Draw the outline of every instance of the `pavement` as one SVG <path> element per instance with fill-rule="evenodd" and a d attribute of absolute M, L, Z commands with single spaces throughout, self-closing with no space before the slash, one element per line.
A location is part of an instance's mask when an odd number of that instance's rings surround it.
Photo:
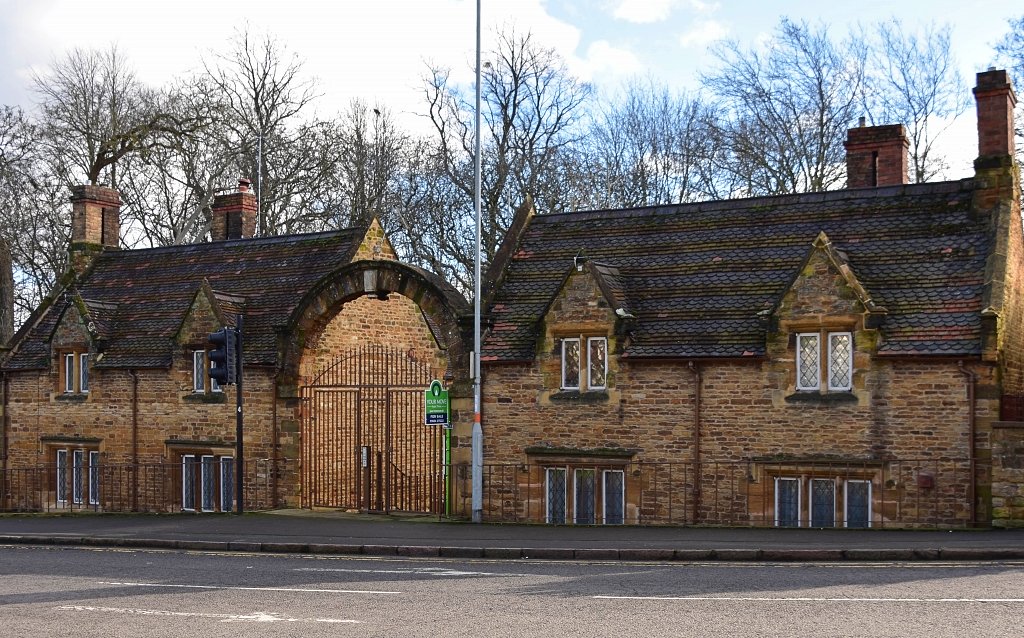
<path fill-rule="evenodd" d="M 828 562 L 833 561 L 989 561 L 1024 560 L 1024 529 L 958 530 L 881 530 L 599 526 L 566 526 L 495 524 L 440 521 L 435 517 L 389 516 L 301 510 L 279 510 L 241 515 L 204 514 L 126 515 L 104 514 L 45 515 L 0 515 L 0 545 L 18 544 L 189 550 L 387 556 L 559 560 Z"/>

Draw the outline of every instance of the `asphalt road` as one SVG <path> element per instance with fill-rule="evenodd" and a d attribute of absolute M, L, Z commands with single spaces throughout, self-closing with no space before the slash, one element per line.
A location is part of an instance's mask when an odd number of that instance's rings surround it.
<path fill-rule="evenodd" d="M 363 558 L 229 553 L 225 554 L 0 545 L 0 636 L 366 636 L 605 636 L 650 638 L 656 636 L 894 636 L 963 637 L 1019 635 L 1024 603 L 1024 564 L 997 563 L 833 564 L 661 564 Z"/>

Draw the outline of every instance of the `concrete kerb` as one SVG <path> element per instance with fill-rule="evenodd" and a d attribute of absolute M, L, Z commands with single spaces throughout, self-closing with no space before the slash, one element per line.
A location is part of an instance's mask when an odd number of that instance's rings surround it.
<path fill-rule="evenodd" d="M 72 547 L 105 547 L 251 553 L 349 555 L 392 557 L 533 560 L 567 560 L 658 562 L 895 562 L 1024 560 L 1024 548 L 891 548 L 805 549 L 783 548 L 757 549 L 697 549 L 523 548 L 401 545 L 366 545 L 348 544 L 188 540 L 79 536 L 0 535 L 0 544 Z"/>

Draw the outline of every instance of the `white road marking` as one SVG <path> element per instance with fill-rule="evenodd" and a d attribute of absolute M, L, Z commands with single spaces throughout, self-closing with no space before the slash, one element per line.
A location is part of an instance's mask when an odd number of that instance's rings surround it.
<path fill-rule="evenodd" d="M 646 596 L 627 596 L 597 595 L 593 599 L 650 600 L 681 601 L 727 601 L 750 602 L 885 602 L 908 603 L 1024 603 L 1024 598 L 894 598 L 872 597 L 727 597 L 723 596 L 707 597 L 692 596 L 688 597 Z"/>
<path fill-rule="evenodd" d="M 251 614 L 223 614 L 192 612 L 179 612 L 164 610 L 100 607 L 73 605 L 58 606 L 54 609 L 65 611 L 80 611 L 138 615 L 189 617 L 215 619 L 221 622 L 306 622 L 331 623 L 362 624 L 361 621 L 345 619 L 321 618 L 294 618 L 271 612 L 255 612 Z"/>
<path fill-rule="evenodd" d="M 524 574 L 520 574 L 474 571 L 465 571 L 443 568 L 423 567 L 425 568 L 393 569 L 364 569 L 342 568 L 294 568 L 293 571 L 304 572 L 331 572 L 354 573 L 381 574 L 408 575 L 449 576 L 528 576 Z"/>
<path fill-rule="evenodd" d="M 156 583 L 99 581 L 97 584 L 138 587 L 152 587 L 221 590 L 261 591 L 282 592 L 319 593 L 362 594 L 398 595 L 403 592 L 392 591 L 358 590 L 326 589 L 302 588 L 264 587 L 252 587 L 205 585 L 165 584 Z"/>

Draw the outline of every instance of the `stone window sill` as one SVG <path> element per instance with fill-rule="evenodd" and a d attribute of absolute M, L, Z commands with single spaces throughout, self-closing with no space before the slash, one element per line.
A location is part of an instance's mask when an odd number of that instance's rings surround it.
<path fill-rule="evenodd" d="M 199 393 L 197 392 L 184 395 L 182 400 L 186 403 L 203 404 L 222 404 L 226 403 L 226 397 L 223 392 Z"/>
<path fill-rule="evenodd" d="M 822 393 L 817 391 L 798 391 L 785 397 L 786 403 L 801 403 L 810 404 L 829 405 L 857 403 L 859 398 L 850 391 L 835 391 Z"/>
<path fill-rule="evenodd" d="M 55 396 L 55 401 L 75 403 L 85 402 L 88 398 L 88 393 L 62 393 Z"/>
<path fill-rule="evenodd" d="M 587 404 L 608 402 L 609 398 L 607 390 L 584 391 L 574 390 L 561 390 L 550 395 L 549 399 L 553 402 L 582 403 Z"/>

